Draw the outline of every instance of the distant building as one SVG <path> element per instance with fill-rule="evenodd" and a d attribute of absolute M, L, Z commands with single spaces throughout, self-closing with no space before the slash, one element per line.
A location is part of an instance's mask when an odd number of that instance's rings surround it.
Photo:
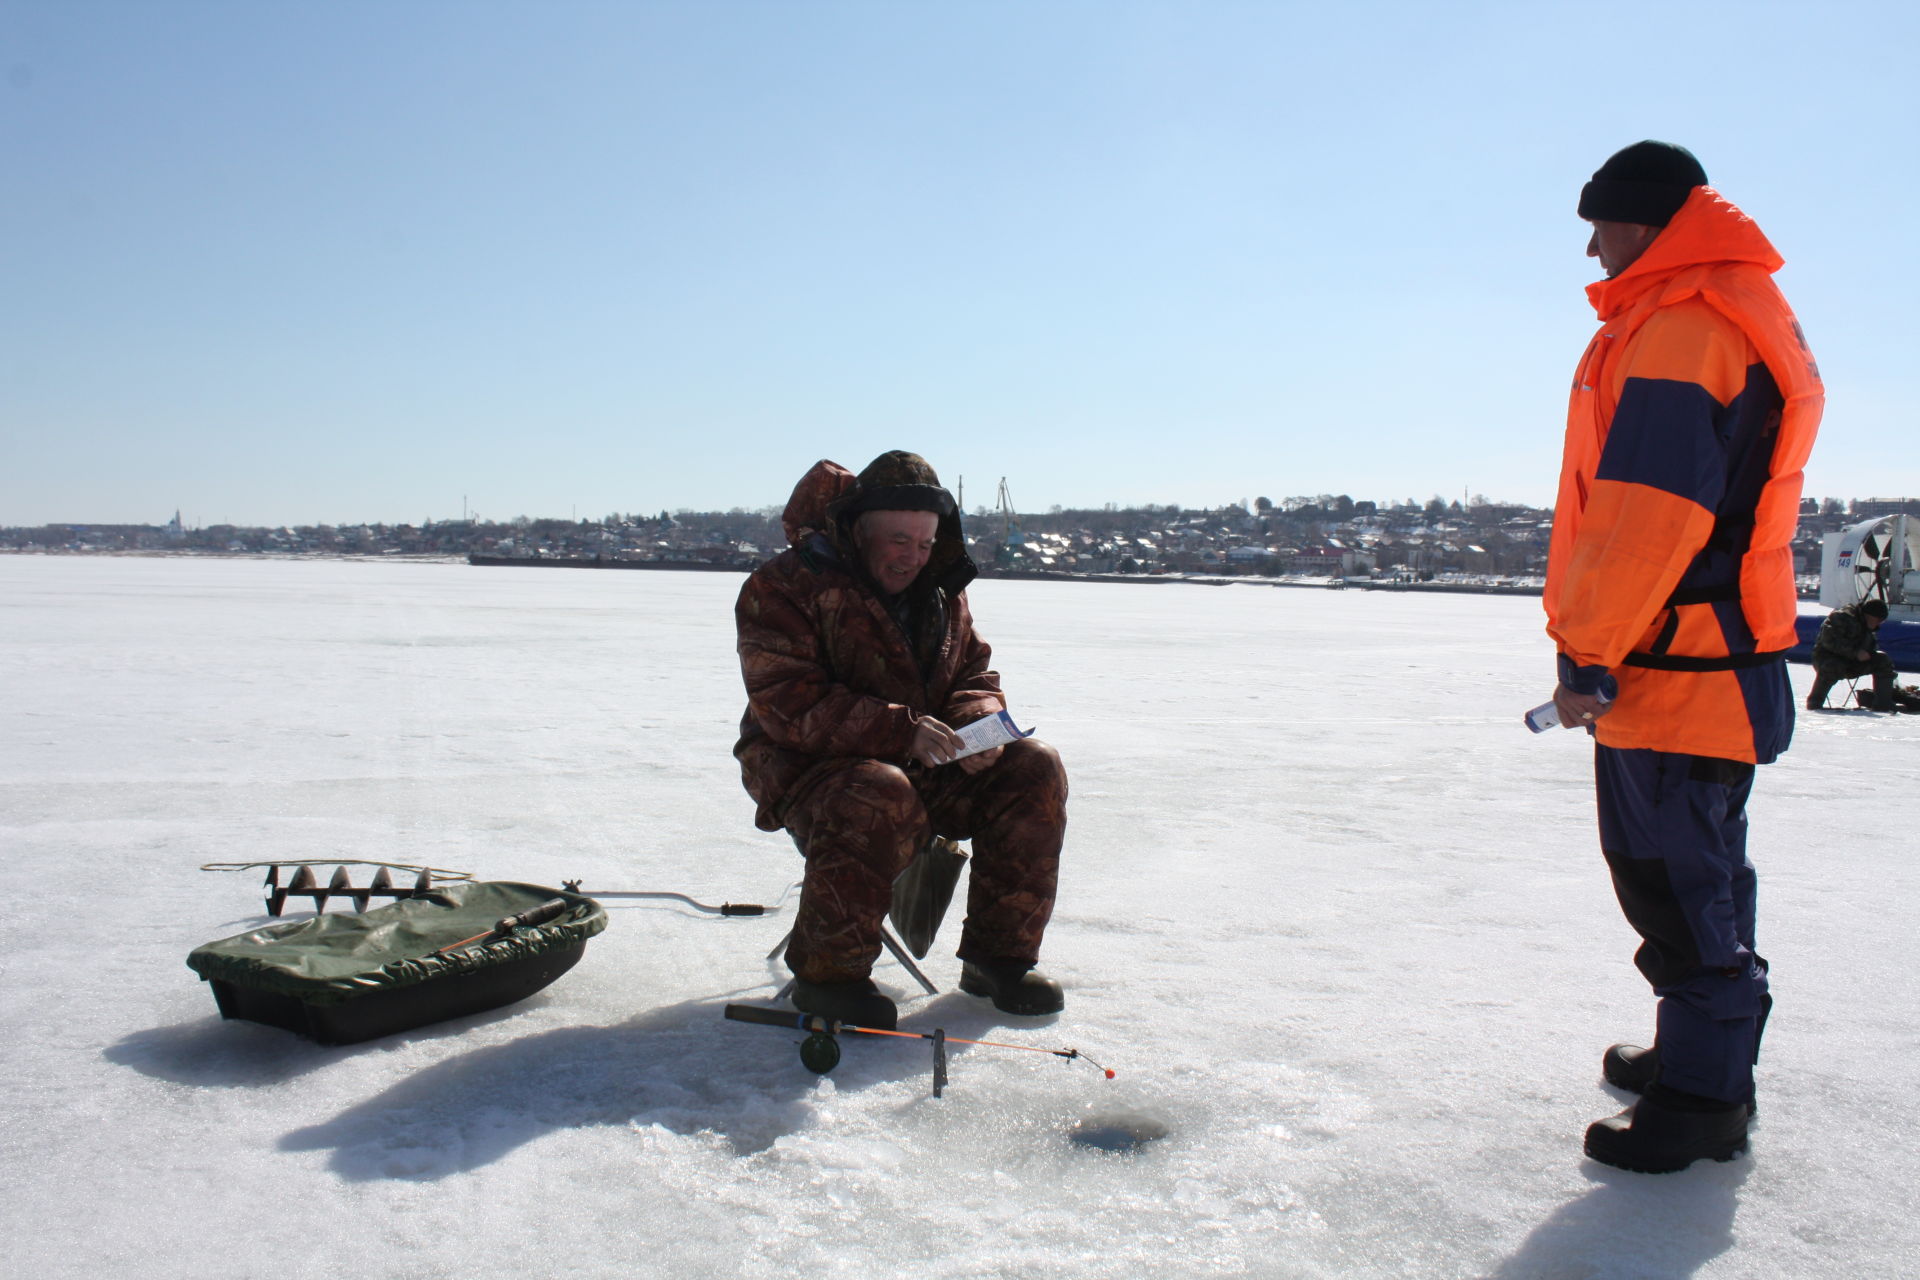
<path fill-rule="evenodd" d="M 1528 515 L 1533 510 L 1521 504 L 1479 503 L 1468 508 L 1467 513 L 1478 524 L 1494 524 Z"/>
<path fill-rule="evenodd" d="M 1873 498 L 1864 500 L 1856 499 L 1852 504 L 1854 517 L 1861 519 L 1876 518 L 1893 515 L 1905 515 L 1920 516 L 1920 499 L 1889 499 Z"/>
<path fill-rule="evenodd" d="M 1288 572 L 1294 575 L 1335 577 L 1344 576 L 1350 567 L 1352 553 L 1329 547 L 1309 547 L 1300 550 L 1290 557 L 1288 564 Z"/>

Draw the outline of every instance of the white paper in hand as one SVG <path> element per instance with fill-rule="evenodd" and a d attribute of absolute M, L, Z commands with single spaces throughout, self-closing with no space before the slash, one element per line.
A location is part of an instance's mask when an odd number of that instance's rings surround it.
<path fill-rule="evenodd" d="M 958 759 L 973 755 L 1031 736 L 1035 730 L 1022 731 L 1016 726 L 1009 713 L 1003 710 L 995 714 L 973 722 L 955 731 L 964 746 L 953 758 Z"/>

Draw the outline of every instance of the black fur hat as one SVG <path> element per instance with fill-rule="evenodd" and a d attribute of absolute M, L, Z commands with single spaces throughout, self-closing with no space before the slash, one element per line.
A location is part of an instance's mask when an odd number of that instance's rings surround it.
<path fill-rule="evenodd" d="M 941 485 L 936 472 L 921 455 L 901 450 L 892 450 L 880 455 L 858 474 L 854 487 L 838 506 L 837 515 L 845 521 L 864 511 L 880 510 L 929 511 L 944 518 L 957 515 L 955 500 Z"/>

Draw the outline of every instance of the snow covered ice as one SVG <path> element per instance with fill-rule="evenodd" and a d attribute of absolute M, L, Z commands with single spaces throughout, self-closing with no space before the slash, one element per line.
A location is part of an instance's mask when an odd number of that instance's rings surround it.
<path fill-rule="evenodd" d="M 1118 1074 L 1040 1054 L 954 1046 L 946 1096 L 932 1099 L 926 1044 L 851 1038 L 830 1077 L 801 1067 L 794 1033 L 724 1021 L 725 1002 L 770 999 L 784 972 L 764 959 L 792 915 L 720 920 L 668 902 L 619 903 L 576 969 L 522 1005 L 358 1046 L 324 1049 L 278 1029 L 220 1019 L 186 952 L 262 922 L 258 874 L 201 873 L 200 863 L 324 858 L 418 862 L 501 879 L 774 903 L 800 871 L 786 837 L 757 832 L 729 752 L 742 703 L 730 624 L 735 574 L 479 569 L 444 563 L 0 557 L 0 901 L 5 1013 L 4 1212 L 13 1274 L 42 1276 L 1287 1277 L 1869 1277 L 1911 1274 L 1920 1241 L 1913 1107 L 1920 1090 L 1920 995 L 1912 975 L 1917 720 L 1848 713 L 1803 716 L 1791 755 L 1762 772 L 1751 808 L 1764 951 L 1779 1000 L 1766 1040 L 1751 1154 L 1661 1178 L 1619 1173 L 1581 1158 L 1583 1126 L 1626 1102 L 1598 1081 L 1603 1046 L 1650 1035 L 1653 1011 L 1593 837 L 1589 747 L 1575 733 L 1528 734 L 1518 717 L 1548 693 L 1552 667 L 1537 600 L 1223 587 L 981 581 L 971 595 L 1019 721 L 1061 749 L 1074 786 L 1062 891 L 1044 962 L 1069 990 L 1065 1015 L 1024 1026 L 955 991 L 958 905 L 927 963 L 944 994 L 928 999 L 889 961 L 876 971 L 912 1029 L 1086 1051 Z M 1083 1123 L 1159 1126 L 1166 1136 L 1122 1152 L 1070 1141 Z"/>

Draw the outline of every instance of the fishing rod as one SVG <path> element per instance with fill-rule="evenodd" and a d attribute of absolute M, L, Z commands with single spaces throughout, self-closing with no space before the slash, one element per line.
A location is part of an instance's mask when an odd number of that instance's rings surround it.
<path fill-rule="evenodd" d="M 1081 1059 L 1102 1072 L 1110 1080 L 1117 1074 L 1074 1047 L 1059 1049 L 949 1036 L 939 1027 L 928 1033 L 867 1027 L 831 1020 L 818 1015 L 740 1004 L 725 1005 L 724 1016 L 731 1020 L 805 1031 L 810 1034 L 800 1047 L 802 1064 L 817 1074 L 825 1074 L 838 1064 L 841 1054 L 836 1035 L 841 1032 L 932 1041 L 934 1064 L 933 1096 L 940 1097 L 947 1080 L 945 1045 L 952 1043 L 1009 1049 L 1047 1054 L 1067 1060 Z"/>
<path fill-rule="evenodd" d="M 546 923 L 569 911 L 574 905 L 564 898 L 554 897 L 522 913 L 502 917 L 491 929 L 454 943 L 436 949 L 434 954 L 443 955 L 482 941 L 507 937 L 517 928 L 534 926 Z"/>

